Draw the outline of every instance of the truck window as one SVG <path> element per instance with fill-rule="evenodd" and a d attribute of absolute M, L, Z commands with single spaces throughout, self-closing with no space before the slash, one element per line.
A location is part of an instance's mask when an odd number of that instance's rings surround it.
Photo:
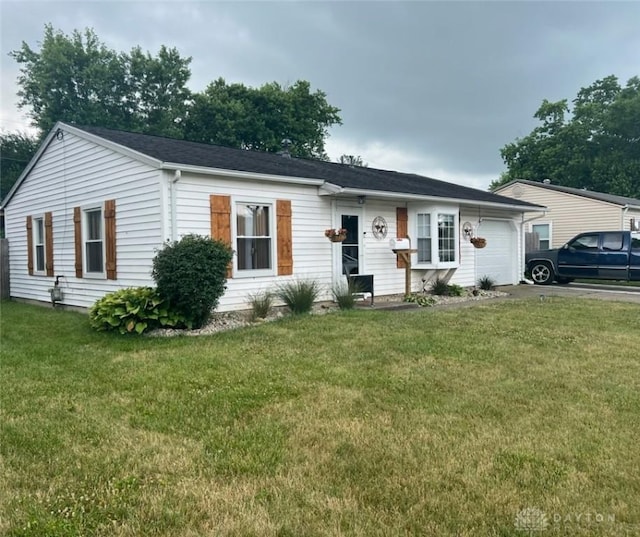
<path fill-rule="evenodd" d="M 608 233 L 604 233 L 603 236 L 602 248 L 606 251 L 618 251 L 622 250 L 623 246 L 623 234 L 619 232 L 612 232 Z"/>
<path fill-rule="evenodd" d="M 631 243 L 631 248 L 632 250 L 640 252 L 640 237 L 636 237 L 638 238 L 632 236 Z"/>
<path fill-rule="evenodd" d="M 572 248 L 578 250 L 589 250 L 591 249 L 596 250 L 598 247 L 598 234 L 594 234 L 590 235 L 584 235 L 575 239 L 568 243 L 569 248 Z"/>

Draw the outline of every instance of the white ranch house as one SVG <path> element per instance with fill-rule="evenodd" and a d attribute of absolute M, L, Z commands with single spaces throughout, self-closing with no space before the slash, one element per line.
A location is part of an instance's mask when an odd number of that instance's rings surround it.
<path fill-rule="evenodd" d="M 489 274 L 498 284 L 518 284 L 523 272 L 523 231 L 527 215 L 543 209 L 527 202 L 416 175 L 242 150 L 95 127 L 81 127 L 57 123 L 4 201 L 6 233 L 10 250 L 10 295 L 14 298 L 47 302 L 56 277 L 61 287 L 63 305 L 87 308 L 106 293 L 125 287 L 155 285 L 151 276 L 152 259 L 166 240 L 176 240 L 186 234 L 208 235 L 229 242 L 235 253 L 220 311 L 247 309 L 247 295 L 269 289 L 288 279 L 315 279 L 325 289 L 321 300 L 331 299 L 331 287 L 349 274 L 372 275 L 376 296 L 404 293 L 406 269 L 390 247 L 390 238 L 411 237 L 411 291 L 420 291 L 437 275 L 465 287 L 474 286 L 478 278 Z M 346 228 L 346 241 L 333 243 L 324 235 L 328 228 Z M 472 235 L 487 238 L 487 247 L 478 250 L 468 241 Z"/>

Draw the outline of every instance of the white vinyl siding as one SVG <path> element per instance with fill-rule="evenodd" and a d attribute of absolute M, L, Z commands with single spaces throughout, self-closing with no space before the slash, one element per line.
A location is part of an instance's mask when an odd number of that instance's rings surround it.
<path fill-rule="evenodd" d="M 148 165 L 94 143 L 63 129 L 63 140 L 53 138 L 6 208 L 5 215 L 6 233 L 10 240 L 11 297 L 50 302 L 49 290 L 54 282 L 52 278 L 29 278 L 27 271 L 27 254 L 25 216 L 52 212 L 54 244 L 53 255 L 56 276 L 61 275 L 60 284 L 64 293 L 64 304 L 87 308 L 106 293 L 125 287 L 152 285 L 151 264 L 156 251 L 163 243 L 160 197 L 160 172 Z M 74 231 L 73 208 L 102 206 L 106 199 L 115 199 L 117 206 L 116 222 L 117 262 L 118 280 L 75 278 Z"/>

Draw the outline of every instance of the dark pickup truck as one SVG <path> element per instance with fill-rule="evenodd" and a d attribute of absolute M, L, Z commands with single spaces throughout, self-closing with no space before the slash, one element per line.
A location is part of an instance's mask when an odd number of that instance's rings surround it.
<path fill-rule="evenodd" d="M 640 281 L 640 233 L 625 231 L 582 232 L 558 249 L 528 252 L 525 257 L 525 263 L 532 280 L 537 284 L 545 285 L 554 282 L 567 283 L 577 278 L 590 279 Z"/>

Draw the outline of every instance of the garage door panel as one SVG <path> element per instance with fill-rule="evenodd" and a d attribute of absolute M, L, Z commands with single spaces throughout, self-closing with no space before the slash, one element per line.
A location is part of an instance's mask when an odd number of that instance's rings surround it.
<path fill-rule="evenodd" d="M 477 231 L 478 236 L 486 238 L 487 244 L 485 248 L 476 250 L 476 274 L 478 278 L 489 276 L 499 285 L 505 285 L 517 283 L 514 279 L 517 262 L 517 246 L 515 226 L 508 222 L 498 221 L 483 221 Z"/>

